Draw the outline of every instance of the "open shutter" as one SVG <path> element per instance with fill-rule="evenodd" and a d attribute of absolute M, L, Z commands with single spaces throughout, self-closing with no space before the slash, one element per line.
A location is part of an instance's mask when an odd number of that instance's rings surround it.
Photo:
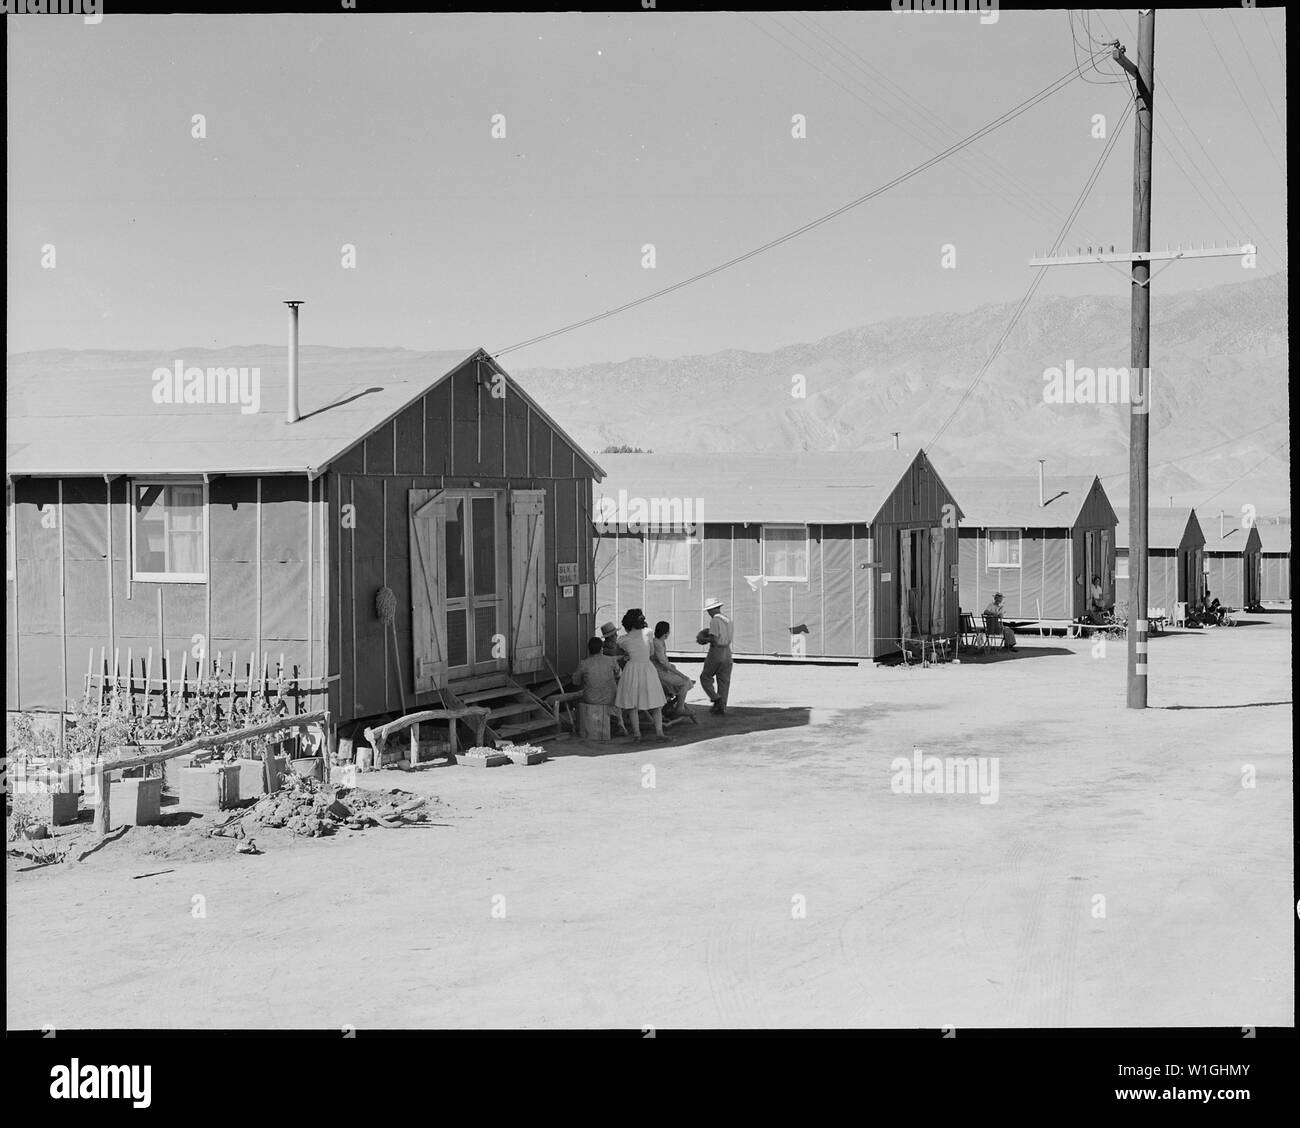
<path fill-rule="evenodd" d="M 945 610 L 947 579 L 945 564 L 945 529 L 941 528 L 930 528 L 930 614 L 929 633 L 938 636 L 946 634 L 947 627 Z"/>
<path fill-rule="evenodd" d="M 543 585 L 545 492 L 538 490 L 511 491 L 511 670 L 517 674 L 541 669 L 545 662 L 544 617 L 545 590 Z"/>
<path fill-rule="evenodd" d="M 445 594 L 440 566 L 445 540 L 445 511 L 441 491 L 415 489 L 408 491 L 409 519 L 409 535 L 414 671 L 414 686 L 417 694 L 435 691 L 446 684 L 447 667 L 444 637 L 445 617 Z"/>

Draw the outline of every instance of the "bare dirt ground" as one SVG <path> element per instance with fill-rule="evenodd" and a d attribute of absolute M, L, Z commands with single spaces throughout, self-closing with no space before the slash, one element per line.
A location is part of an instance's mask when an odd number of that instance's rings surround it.
<path fill-rule="evenodd" d="M 1018 654 L 931 669 L 737 665 L 730 717 L 674 728 L 671 744 L 551 744 L 553 760 L 533 767 L 442 767 L 362 776 L 367 787 L 396 787 L 440 797 L 430 826 L 270 844 L 261 856 L 238 855 L 226 840 L 197 855 L 158 843 L 177 828 L 130 832 L 78 863 L 28 870 L 11 858 L 8 870 L 8 1027 L 467 1027 L 1293 1025 L 1291 620 L 1289 614 L 1253 616 L 1240 628 L 1170 634 L 1151 642 L 1151 710 L 1126 710 L 1124 642 L 1095 658 L 1089 643 L 1025 636 Z M 983 805 L 974 794 L 895 794 L 890 761 L 918 747 L 930 755 L 999 757 L 998 802 Z"/>

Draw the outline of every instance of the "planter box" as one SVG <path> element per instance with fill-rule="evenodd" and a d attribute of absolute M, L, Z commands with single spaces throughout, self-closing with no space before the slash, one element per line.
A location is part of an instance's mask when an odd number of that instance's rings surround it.
<path fill-rule="evenodd" d="M 500 751 L 507 756 L 512 763 L 522 765 L 531 765 L 543 762 L 548 758 L 545 750 L 536 748 L 530 749 L 515 748 L 507 746 Z"/>
<path fill-rule="evenodd" d="M 52 826 L 62 826 L 76 823 L 78 816 L 78 795 L 74 792 L 59 792 L 55 791 L 46 795 L 40 806 L 42 820 Z"/>
<path fill-rule="evenodd" d="M 264 765 L 261 760 L 249 759 L 236 759 L 233 763 L 239 766 L 239 799 L 258 798 L 267 793 Z M 283 755 L 275 755 L 273 759 L 274 770 L 282 776 L 289 771 L 288 757 Z"/>
<path fill-rule="evenodd" d="M 323 758 L 313 757 L 295 758 L 291 764 L 292 772 L 297 776 L 323 781 L 324 777 L 324 768 L 325 762 Z"/>
<path fill-rule="evenodd" d="M 162 783 L 161 777 L 148 778 L 128 778 L 112 785 L 109 792 L 111 822 L 113 827 L 128 825 L 144 826 L 158 824 L 160 820 L 160 806 Z"/>
<path fill-rule="evenodd" d="M 181 788 L 181 778 L 180 773 L 191 766 L 194 756 L 193 754 L 186 754 L 163 762 L 162 769 L 163 790 L 170 794 L 179 795 Z"/>
<path fill-rule="evenodd" d="M 231 808 L 238 804 L 240 797 L 240 767 L 235 764 L 218 764 L 213 766 L 188 767 L 180 771 L 181 783 L 180 799 L 182 808 L 202 812 L 208 812 Z"/>
<path fill-rule="evenodd" d="M 419 762 L 425 762 L 443 758 L 451 757 L 451 747 L 449 741 L 434 739 L 420 739 L 418 752 Z M 409 757 L 409 743 L 407 749 Z"/>
<path fill-rule="evenodd" d="M 503 753 L 495 752 L 485 756 L 472 755 L 465 753 L 457 754 L 456 759 L 458 764 L 466 766 L 489 767 L 502 766 L 511 762 L 510 757 Z"/>

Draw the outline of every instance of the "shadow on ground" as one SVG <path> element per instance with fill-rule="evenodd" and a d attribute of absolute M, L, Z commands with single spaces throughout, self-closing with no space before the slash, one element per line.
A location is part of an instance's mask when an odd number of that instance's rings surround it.
<path fill-rule="evenodd" d="M 664 729 L 668 740 L 661 743 L 654 734 L 653 727 L 646 717 L 642 716 L 642 742 L 636 743 L 632 737 L 615 736 L 610 742 L 589 741 L 577 737 L 548 743 L 546 747 L 551 759 L 566 756 L 601 756 L 643 751 L 648 747 L 673 747 L 684 746 L 721 737 L 802 727 L 810 724 L 811 708 L 802 706 L 779 708 L 749 708 L 729 706 L 725 716 L 719 717 L 708 712 L 707 706 L 694 707 L 697 724 L 686 720 Z"/>
<path fill-rule="evenodd" d="M 1013 652 L 997 648 L 980 653 L 964 649 L 959 655 L 961 664 L 968 665 L 1006 662 L 1029 659 L 1062 656 L 1079 656 L 1079 651 L 1057 646 L 1029 646 L 1022 639 Z"/>

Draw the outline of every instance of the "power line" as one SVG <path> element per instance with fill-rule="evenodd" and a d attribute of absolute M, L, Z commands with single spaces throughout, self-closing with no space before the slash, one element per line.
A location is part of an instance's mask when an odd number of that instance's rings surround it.
<path fill-rule="evenodd" d="M 780 236 L 704 271 L 614 308 L 494 351 L 490 355 L 497 357 L 603 320 L 660 298 L 738 265 L 811 231 L 905 182 L 1011 121 L 1070 84 L 1078 76 L 1072 70 L 1051 83 L 965 138 L 902 174 L 832 211 Z"/>
<path fill-rule="evenodd" d="M 1248 65 L 1254 74 L 1267 103 L 1285 139 L 1285 127 L 1269 94 L 1258 69 L 1255 65 L 1252 55 L 1238 29 L 1236 20 L 1230 18 L 1229 25 L 1242 48 Z"/>
<path fill-rule="evenodd" d="M 1160 469 L 1180 464 L 1194 458 L 1198 458 L 1217 449 L 1240 441 L 1270 427 L 1288 422 L 1284 419 L 1275 419 L 1267 422 L 1249 431 L 1196 451 L 1186 453 L 1156 464 L 1152 469 Z M 1129 471 L 1125 470 L 1110 474 L 1098 476 L 1105 481 L 1129 476 Z"/>
<path fill-rule="evenodd" d="M 1226 224 L 1226 230 L 1231 233 L 1237 225 L 1229 218 L 1225 218 L 1226 212 L 1222 212 L 1212 204 L 1201 191 L 1195 179 L 1186 170 L 1163 139 L 1162 133 L 1157 133 L 1156 138 L 1167 156 L 1174 165 L 1183 175 L 1189 185 L 1206 205 L 1217 222 Z M 1183 151 L 1191 163 L 1195 163 L 1191 156 L 1184 146 Z M 1181 145 L 1176 133 L 1170 129 L 1171 136 Z M 1168 124 L 1168 118 L 1162 114 L 1161 118 L 1162 124 Z M 1213 192 L 1213 187 L 1207 180 L 1206 184 Z"/>
<path fill-rule="evenodd" d="M 1085 81 L 1095 85 L 1106 85 L 1125 81 L 1122 76 L 1101 71 L 1097 64 L 1097 51 L 1089 51 L 1088 45 L 1079 43 L 1075 25 L 1076 12 L 1067 8 L 1066 13 L 1071 35 L 1076 67 L 1080 67 L 1078 53 L 1080 49 L 1090 54 L 1089 64 L 1092 69 L 1103 76 L 1103 81 L 1088 78 L 1080 72 Z M 1109 49 L 1112 45 L 1095 39 L 1092 35 L 1088 20 L 1081 15 L 1085 35 L 1092 44 Z"/>
<path fill-rule="evenodd" d="M 824 44 L 807 44 L 787 27 L 780 28 L 790 39 L 783 39 L 773 35 L 746 15 L 746 20 L 758 31 L 803 62 L 832 84 L 869 108 L 925 148 L 938 144 L 950 143 L 949 139 L 914 121 L 910 123 L 925 131 L 926 135 L 922 137 L 901 120 L 896 120 L 885 113 L 879 103 L 881 95 L 900 104 L 904 114 L 911 113 L 911 108 L 906 101 L 893 95 L 889 89 L 868 77 L 875 87 L 870 98 L 846 86 L 794 47 L 790 40 L 817 53 L 821 51 L 827 62 L 847 75 L 852 82 L 862 81 L 858 76 L 833 58 L 825 57 Z M 983 179 L 973 151 L 960 153 L 960 160 L 964 162 L 970 176 L 992 192 L 994 196 L 1005 199 L 1008 194 L 1005 189 Z"/>
<path fill-rule="evenodd" d="M 1271 450 L 1257 463 L 1241 475 L 1199 503 L 1198 507 L 1204 506 L 1251 475 L 1268 460 L 1276 456 L 1277 452 L 1288 444 L 1289 438 Z"/>
<path fill-rule="evenodd" d="M 955 419 L 1002 349 L 1033 297 L 1049 267 L 1044 266 L 1039 268 L 1025 294 L 1014 311 L 1010 322 L 952 411 L 926 447 L 932 451 L 936 443 Z M 1049 255 L 1055 252 L 1064 240 L 1087 198 L 1098 179 L 1123 130 L 1125 124 L 1134 107 L 1135 102 L 1129 102 L 1126 107 L 1082 189 L 1070 213 L 1052 245 Z"/>
<path fill-rule="evenodd" d="M 1277 161 L 1272 148 L 1260 125 L 1256 116 L 1251 111 L 1250 106 L 1239 87 L 1231 70 L 1219 49 L 1216 39 L 1210 31 L 1202 13 L 1197 11 L 1198 18 L 1209 40 L 1245 110 L 1247 116 L 1255 127 L 1260 136 L 1266 151 L 1280 173 L 1285 177 L 1285 172 Z"/>
<path fill-rule="evenodd" d="M 1277 56 L 1285 81 L 1285 76 L 1287 69 L 1285 60 L 1282 52 L 1278 45 L 1266 18 L 1264 18 L 1264 13 L 1260 12 L 1260 19 L 1265 29 L 1268 38 Z"/>
<path fill-rule="evenodd" d="M 922 115 L 936 124 L 911 121 L 927 135 L 923 140 L 900 125 L 901 129 L 923 144 L 948 143 L 959 134 L 850 47 L 830 37 L 822 27 L 801 13 L 788 13 L 802 30 L 814 37 L 814 44 L 807 44 L 783 25 L 781 29 L 801 44 L 816 52 L 833 53 L 848 61 L 844 66 L 828 56 L 826 60 L 857 81 L 869 82 L 877 93 L 876 103 L 850 90 L 845 91 L 880 113 L 879 94 L 901 107 L 903 115 Z M 1059 222 L 1059 215 L 1047 203 L 1041 203 L 1020 184 L 997 162 L 981 150 L 974 149 L 961 153 L 960 158 L 978 182 L 992 189 L 995 196 L 1014 207 L 1013 198 L 1022 199 L 1024 207 L 1031 209 L 1050 222 Z M 753 20 L 749 20 L 758 30 L 830 80 L 835 80 L 784 40 L 774 37 Z M 982 177 L 985 170 L 995 179 L 993 185 Z M 840 89 L 847 89 L 837 82 Z"/>
<path fill-rule="evenodd" d="M 1162 74 L 1160 88 L 1162 96 L 1161 101 L 1168 101 L 1178 115 L 1188 133 L 1208 163 L 1214 170 L 1239 209 L 1239 214 L 1247 220 L 1253 235 L 1260 238 L 1264 233 L 1263 228 L 1235 192 L 1232 183 L 1222 171 L 1183 112 L 1166 74 Z M 1176 131 L 1171 128 L 1171 135 L 1184 150 L 1191 164 L 1197 163 L 1183 144 Z M 1117 12 L 1118 17 L 1129 36 L 1134 35 L 1123 13 Z M 1213 185 L 1207 176 L 1205 185 L 1219 198 Z M 1157 105 L 1157 112 L 1165 123 L 1170 124 L 1162 111 L 1161 106 Z M 1162 134 L 1156 133 L 1157 138 L 1163 142 Z M 1105 26 L 1105 22 L 1098 16 L 1099 21 Z"/>

